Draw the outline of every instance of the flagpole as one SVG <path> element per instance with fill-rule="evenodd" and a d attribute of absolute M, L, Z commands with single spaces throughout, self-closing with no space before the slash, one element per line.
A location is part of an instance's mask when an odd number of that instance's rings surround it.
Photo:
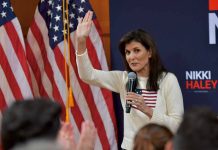
<path fill-rule="evenodd" d="M 72 62 L 70 61 L 71 59 L 70 55 L 71 57 L 70 39 L 70 34 L 69 19 L 69 0 L 67 0 L 67 7 L 66 7 L 67 9 L 66 14 L 67 12 L 66 16 L 67 14 L 67 25 L 68 35 L 67 33 L 68 37 L 68 64 L 69 64 Z M 71 82 L 70 71 L 70 66 L 68 71 L 69 79 L 69 90 L 68 92 L 69 96 L 68 94 L 69 107 L 74 107 L 74 101 L 73 94 L 73 90 L 71 86 Z"/>
<path fill-rule="evenodd" d="M 66 14 L 65 16 L 66 9 L 65 8 L 66 0 L 63 0 L 62 3 L 62 16 L 63 26 L 63 30 L 64 46 L 64 58 L 65 74 L 66 90 L 66 115 L 65 122 L 70 122 L 69 111 L 70 110 L 69 107 L 68 94 L 69 96 L 68 86 L 69 88 L 68 81 L 68 68 L 66 58 L 67 57 L 66 54 L 67 53 L 66 46 L 67 48 L 66 44 L 67 46 L 66 31 L 66 24 L 67 26 L 68 22 L 66 22 L 65 18 Z"/>

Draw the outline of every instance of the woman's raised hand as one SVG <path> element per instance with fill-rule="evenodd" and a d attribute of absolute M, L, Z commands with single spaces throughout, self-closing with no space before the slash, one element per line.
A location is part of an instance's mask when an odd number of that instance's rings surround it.
<path fill-rule="evenodd" d="M 92 22 L 93 13 L 92 11 L 88 11 L 84 17 L 85 18 L 79 19 L 77 28 L 76 33 L 77 38 L 78 42 L 82 42 L 86 41 L 87 36 L 88 37 L 91 30 Z"/>

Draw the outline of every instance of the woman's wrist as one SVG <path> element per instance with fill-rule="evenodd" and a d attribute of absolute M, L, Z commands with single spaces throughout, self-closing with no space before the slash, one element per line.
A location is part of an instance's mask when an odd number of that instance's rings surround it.
<path fill-rule="evenodd" d="M 79 54 L 83 54 L 86 50 L 86 39 L 80 39 L 82 38 L 78 39 L 77 43 L 78 41 L 77 54 L 81 55 Z"/>
<path fill-rule="evenodd" d="M 86 38 L 88 37 L 77 37 L 77 42 L 79 43 L 77 44 L 86 42 Z"/>
<path fill-rule="evenodd" d="M 149 107 L 147 107 L 144 111 L 145 114 L 150 118 L 152 118 L 153 114 L 153 109 L 152 109 Z"/>

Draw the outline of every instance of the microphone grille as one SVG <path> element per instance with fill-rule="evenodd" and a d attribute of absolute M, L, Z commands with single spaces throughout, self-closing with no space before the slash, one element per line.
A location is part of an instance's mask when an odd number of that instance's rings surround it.
<path fill-rule="evenodd" d="M 131 79 L 136 79 L 136 74 L 133 72 L 129 72 L 128 74 L 128 78 Z"/>

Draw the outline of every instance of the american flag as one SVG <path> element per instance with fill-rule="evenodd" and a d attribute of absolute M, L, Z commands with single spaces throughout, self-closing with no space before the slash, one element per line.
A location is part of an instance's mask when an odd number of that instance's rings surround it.
<path fill-rule="evenodd" d="M 74 127 L 74 133 L 77 141 L 80 135 L 81 123 L 85 120 L 93 120 L 98 131 L 98 135 L 95 147 L 95 149 L 117 149 L 116 130 L 116 126 L 115 117 L 113 109 L 113 101 L 111 92 L 101 88 L 85 84 L 79 78 L 76 65 L 74 36 L 78 21 L 79 18 L 83 17 L 88 10 L 92 10 L 91 6 L 87 0 L 69 0 L 68 2 L 69 22 L 68 20 L 70 34 L 63 28 L 63 14 L 62 16 L 63 9 L 62 0 L 41 0 L 35 12 L 35 16 L 27 35 L 26 48 L 28 61 L 30 65 L 30 70 L 32 81 L 34 96 L 47 96 L 53 98 L 61 104 L 64 110 L 66 107 L 67 92 L 66 81 L 65 59 L 70 55 L 70 62 L 68 65 L 70 75 L 70 85 L 73 89 L 74 105 L 70 110 L 70 120 Z M 87 42 L 88 53 L 95 68 L 104 70 L 108 70 L 106 59 L 100 35 L 102 35 L 95 15 L 93 19 L 94 24 Z M 68 44 L 70 44 L 70 54 L 67 51 L 65 58 L 64 48 L 65 46 L 63 33 L 70 35 L 70 40 Z M 67 20 L 64 21 L 66 24 Z"/>
<path fill-rule="evenodd" d="M 9 0 L 0 0 L 0 123 L 2 116 L 2 111 L 17 99 L 32 97 L 31 80 L 27 61 L 24 41 L 20 24 L 14 13 Z M 1 148 L 1 141 L 0 143 L 0 150 Z"/>
<path fill-rule="evenodd" d="M 26 56 L 25 46 L 22 31 L 19 22 L 14 13 L 9 0 L 0 0 L 0 120 L 1 118 L 3 109 L 10 105 L 15 99 L 18 99 L 32 97 L 32 86 L 31 81 L 30 74 L 27 61 Z"/>

